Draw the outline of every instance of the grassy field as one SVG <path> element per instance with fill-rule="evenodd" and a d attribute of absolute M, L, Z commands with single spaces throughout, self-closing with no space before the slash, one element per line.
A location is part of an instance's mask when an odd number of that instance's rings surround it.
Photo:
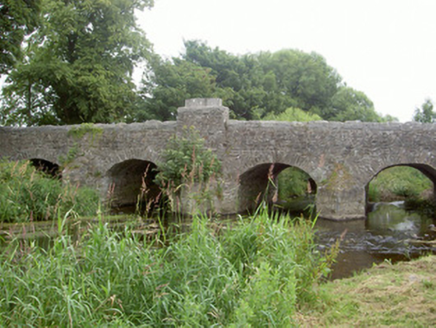
<path fill-rule="evenodd" d="M 351 278 L 336 280 L 319 286 L 319 292 L 322 298 L 321 307 L 314 309 L 304 309 L 298 314 L 297 324 L 302 327 L 436 327 L 436 256 L 427 256 L 414 261 L 398 263 L 394 265 L 386 262 L 376 266 Z"/>

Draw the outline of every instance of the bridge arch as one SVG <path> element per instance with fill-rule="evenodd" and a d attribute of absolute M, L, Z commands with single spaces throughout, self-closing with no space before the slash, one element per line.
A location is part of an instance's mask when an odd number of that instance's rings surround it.
<path fill-rule="evenodd" d="M 161 191 L 159 187 L 154 181 L 158 172 L 157 165 L 150 161 L 137 159 L 128 159 L 114 165 L 107 171 L 106 178 L 108 187 L 107 198 L 111 208 L 122 208 L 136 206 L 136 209 L 143 211 L 153 209 L 160 200 L 161 195 Z"/>
<path fill-rule="evenodd" d="M 52 162 L 41 158 L 32 158 L 28 161 L 38 170 L 41 171 L 54 178 L 62 179 L 62 171 L 57 163 Z"/>
<path fill-rule="evenodd" d="M 389 165 L 381 169 L 367 181 L 365 188 L 366 200 L 367 205 L 369 201 L 369 187 L 371 182 L 382 172 L 389 169 L 396 167 L 409 167 L 413 168 L 417 170 L 427 177 L 433 184 L 433 193 L 432 197 L 436 200 L 436 169 L 428 164 L 416 163 L 400 163 L 402 164 Z"/>
<path fill-rule="evenodd" d="M 261 202 L 265 201 L 269 204 L 275 204 L 278 200 L 278 177 L 281 172 L 288 168 L 295 168 L 307 174 L 308 178 L 306 187 L 308 193 L 316 194 L 317 188 L 317 184 L 313 178 L 305 171 L 298 167 L 282 163 L 263 163 L 252 167 L 239 176 L 238 199 L 238 212 L 253 212 Z"/>

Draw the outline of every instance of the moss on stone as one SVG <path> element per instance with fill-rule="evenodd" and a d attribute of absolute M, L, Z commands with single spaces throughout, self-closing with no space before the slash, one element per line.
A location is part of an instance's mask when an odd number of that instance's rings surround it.
<path fill-rule="evenodd" d="M 341 163 L 334 163 L 334 168 L 330 176 L 324 181 L 322 183 L 328 190 L 332 190 L 345 189 L 352 179 L 352 175 L 346 167 Z"/>
<path fill-rule="evenodd" d="M 84 123 L 78 126 L 74 126 L 68 131 L 68 135 L 72 137 L 77 140 L 82 140 L 85 135 L 90 134 L 91 136 L 91 140 L 93 141 L 97 138 L 101 136 L 103 132 L 103 128 L 99 127 L 97 127 L 92 123 Z"/>

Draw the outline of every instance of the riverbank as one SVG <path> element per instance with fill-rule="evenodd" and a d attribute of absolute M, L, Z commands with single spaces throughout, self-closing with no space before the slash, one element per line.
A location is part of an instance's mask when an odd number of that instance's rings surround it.
<path fill-rule="evenodd" d="M 253 217 L 233 222 L 230 230 L 224 226 L 217 230 L 207 217 L 193 217 L 189 231 L 171 235 L 161 228 L 159 237 L 149 242 L 132 229 L 125 227 L 121 232 L 109 227 L 102 216 L 97 224 L 80 231 L 77 236 L 66 233 L 76 225 L 61 221 L 57 226 L 59 233 L 51 242 L 50 248 L 40 246 L 33 240 L 13 239 L 6 244 L 0 254 L 0 274 L 2 281 L 0 292 L 0 326 L 69 327 L 113 326 L 122 327 L 212 327 L 258 327 L 263 326 L 292 327 L 298 308 L 315 306 L 319 297 L 316 286 L 328 276 L 330 265 L 337 251 L 337 247 L 322 255 L 317 249 L 312 221 L 271 215 L 266 211 L 260 211 Z"/>
<path fill-rule="evenodd" d="M 393 265 L 388 262 L 384 262 L 353 277 L 333 281 L 319 286 L 319 293 L 322 300 L 319 307 L 315 309 L 302 309 L 297 318 L 298 324 L 302 327 L 425 327 L 436 326 L 436 256 L 432 255 L 408 262 L 401 262 Z"/>
<path fill-rule="evenodd" d="M 40 248 L 34 238 L 26 242 L 21 241 L 3 253 L 0 269 L 5 288 L 0 292 L 0 325 L 18 324 L 32 319 L 36 325 L 55 322 L 62 325 L 90 322 L 97 324 L 106 323 L 134 326 L 144 322 L 157 327 L 170 320 L 176 326 L 186 323 L 208 325 L 217 324 L 226 327 L 250 324 L 255 328 L 258 321 L 277 327 L 299 326 L 304 327 L 427 327 L 436 325 L 436 256 L 428 256 L 414 261 L 395 264 L 384 262 L 353 277 L 327 282 L 321 276 L 328 271 L 330 257 L 322 259 L 314 243 L 313 223 L 305 220 L 275 220 L 264 214 L 254 220 L 243 220 L 233 223 L 233 229 L 226 229 L 222 226 L 217 227 L 208 220 L 194 220 L 191 228 L 173 239 L 166 247 L 155 247 L 163 244 L 165 235 L 146 243 L 138 234 L 133 221 L 131 228 L 116 229 L 119 217 L 92 225 L 88 220 L 54 224 L 51 230 L 59 232 L 49 247 Z M 75 238 L 64 234 L 73 227 L 80 232 Z M 157 225 L 140 233 L 152 233 L 154 237 L 159 237 L 153 230 L 161 231 Z M 18 234 L 29 236 L 29 228 Z M 63 312 L 52 312 L 56 308 L 63 308 Z M 53 291 L 60 297 L 52 298 Z M 62 317 L 52 316 L 68 313 Z"/>

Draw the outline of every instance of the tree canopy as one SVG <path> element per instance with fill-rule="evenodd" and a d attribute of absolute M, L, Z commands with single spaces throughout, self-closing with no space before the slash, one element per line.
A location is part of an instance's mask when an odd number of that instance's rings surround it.
<path fill-rule="evenodd" d="M 214 97 L 216 89 L 215 77 L 210 74 L 210 69 L 176 58 L 171 61 L 162 59 L 158 56 L 153 56 L 149 63 L 150 71 L 149 70 L 150 77 L 145 81 L 145 85 L 140 94 L 144 100 L 141 106 L 134 115 L 135 121 L 143 121 L 147 119 L 170 120 L 174 120 L 178 107 L 184 104 L 185 99 L 196 98 Z"/>
<path fill-rule="evenodd" d="M 238 56 L 216 48 L 211 48 L 205 43 L 198 41 L 185 41 L 185 53 L 178 57 L 174 57 L 170 60 L 154 60 L 151 66 L 151 74 L 145 76 L 142 93 L 146 99 L 141 110 L 134 120 L 141 120 L 146 116 L 163 120 L 175 118 L 175 110 L 183 104 L 184 99 L 195 97 L 218 97 L 223 99 L 223 103 L 230 108 L 232 117 L 238 119 L 262 119 L 267 116 L 281 115 L 289 108 L 300 109 L 310 115 L 315 114 L 322 119 L 343 121 L 348 120 L 375 121 L 391 120 L 393 118 L 384 118 L 375 112 L 372 101 L 362 92 L 345 86 L 336 70 L 328 65 L 325 59 L 318 54 L 289 49 L 272 53 L 266 52 Z"/>
<path fill-rule="evenodd" d="M 432 101 L 429 99 L 427 99 L 420 108 L 415 109 L 414 121 L 424 123 L 435 123 L 436 121 L 436 112 L 434 112 L 434 107 Z"/>
<path fill-rule="evenodd" d="M 143 121 L 150 119 L 171 120 L 176 119 L 176 110 L 189 98 L 217 97 L 223 99 L 223 104 L 228 107 L 232 118 L 245 120 L 262 119 L 310 120 L 315 119 L 377 121 L 392 120 L 392 117 L 383 117 L 376 113 L 372 101 L 362 92 L 346 86 L 339 74 L 326 61 L 321 55 L 292 49 L 252 54 L 234 55 L 218 48 L 212 48 L 202 41 L 185 41 L 185 53 L 167 60 L 151 52 L 151 46 L 136 23 L 135 10 L 153 7 L 153 0 L 37 0 L 38 6 L 33 10 L 28 26 L 20 20 L 22 32 L 17 44 L 21 44 L 25 33 L 35 30 L 26 40 L 19 55 L 13 55 L 14 63 L 4 64 L 5 70 L 10 70 L 4 87 L 0 111 L 0 124 L 9 125 L 76 124 L 86 122 L 101 123 Z M 132 77 L 133 68 L 140 62 L 145 62 L 147 67 L 144 73 L 141 88 L 137 89 Z M 7 7 L 0 3 L 0 11 Z M 16 4 L 29 2 L 21 0 Z M 11 2 L 3 1 L 12 7 Z"/>
<path fill-rule="evenodd" d="M 41 3 L 41 0 L 0 0 L 0 75 L 8 73 L 18 60 L 22 59 L 22 52 L 21 45 L 25 36 L 32 32 L 39 25 L 39 15 Z"/>
<path fill-rule="evenodd" d="M 332 98 L 331 107 L 323 114 L 323 118 L 327 120 L 336 121 L 358 120 L 366 122 L 377 122 L 392 121 L 397 120 L 391 116 L 386 116 L 384 117 L 380 115 L 375 111 L 373 102 L 362 92 L 346 86 L 340 86 Z"/>
<path fill-rule="evenodd" d="M 135 10 L 140 10 L 153 5 L 152 0 L 43 0 L 41 11 L 41 26 L 30 38 L 25 49 L 25 59 L 12 70 L 7 79 L 8 86 L 4 90 L 5 102 L 2 107 L 3 114 L 7 117 L 5 124 L 73 124 L 85 122 L 112 122 L 123 121 L 135 107 L 137 96 L 132 78 L 133 67 L 149 55 L 150 45 L 136 23 Z"/>

